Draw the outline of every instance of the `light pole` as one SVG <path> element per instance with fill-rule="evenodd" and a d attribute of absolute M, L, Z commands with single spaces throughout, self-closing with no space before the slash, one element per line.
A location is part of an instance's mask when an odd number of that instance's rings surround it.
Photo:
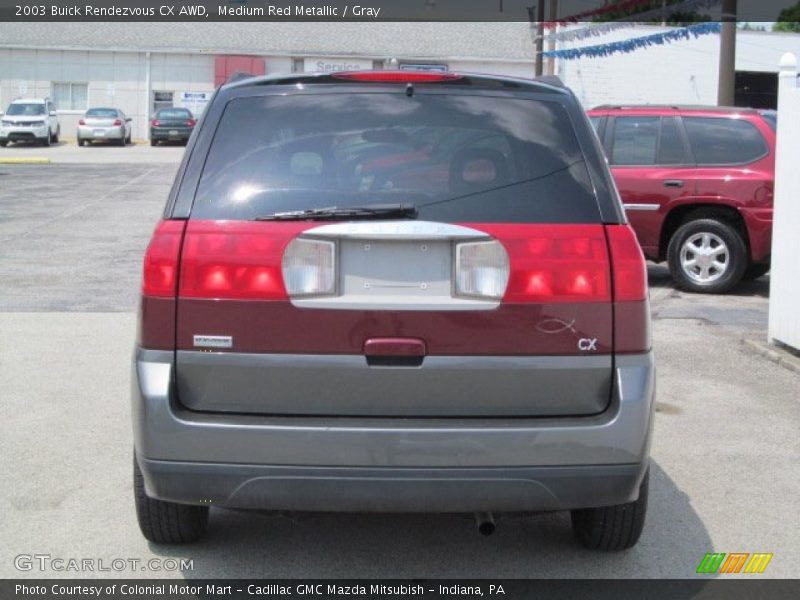
<path fill-rule="evenodd" d="M 732 106 L 735 101 L 735 71 L 736 37 L 737 0 L 722 0 L 719 65 L 718 84 L 718 106 Z"/>

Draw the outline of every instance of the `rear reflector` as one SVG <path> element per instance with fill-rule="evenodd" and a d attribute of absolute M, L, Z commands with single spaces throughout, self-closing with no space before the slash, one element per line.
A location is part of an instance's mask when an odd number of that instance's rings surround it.
<path fill-rule="evenodd" d="M 612 260 L 612 265 L 614 277 L 614 299 L 619 302 L 626 301 L 640 301 L 646 299 L 648 291 L 646 265 L 642 251 L 632 228 L 628 225 L 607 225 L 606 228 Z"/>
<path fill-rule="evenodd" d="M 343 72 L 336 73 L 332 75 L 334 78 L 348 80 L 366 82 L 391 83 L 429 83 L 458 80 L 463 76 L 453 73 L 449 73 L 418 71 L 385 70 L 383 71 L 365 71 Z"/>
<path fill-rule="evenodd" d="M 499 241 L 463 242 L 456 246 L 456 276 L 455 289 L 456 295 L 494 299 L 501 299 L 505 292 L 509 277 L 509 257 L 502 245 Z"/>
<path fill-rule="evenodd" d="M 174 298 L 176 293 L 177 269 L 180 247 L 185 221 L 175 220 L 165 220 L 158 223 L 145 254 L 143 272 L 143 279 L 142 292 L 145 296 Z"/>
<path fill-rule="evenodd" d="M 313 240 L 299 238 L 293 240 L 287 247 L 283 256 L 282 265 L 283 278 L 288 296 L 311 296 L 330 295 L 336 292 L 335 244 L 329 241 Z"/>

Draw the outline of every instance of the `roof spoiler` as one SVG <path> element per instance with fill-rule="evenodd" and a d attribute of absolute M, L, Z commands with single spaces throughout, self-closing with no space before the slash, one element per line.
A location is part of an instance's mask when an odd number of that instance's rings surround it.
<path fill-rule="evenodd" d="M 566 87 L 562 81 L 558 76 L 554 75 L 543 75 L 541 76 L 534 77 L 534 81 L 545 84 L 564 89 Z"/>

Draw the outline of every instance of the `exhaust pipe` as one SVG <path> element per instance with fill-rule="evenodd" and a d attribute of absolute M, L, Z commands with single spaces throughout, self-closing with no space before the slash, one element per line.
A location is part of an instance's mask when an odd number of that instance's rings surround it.
<path fill-rule="evenodd" d="M 493 534 L 496 528 L 494 518 L 492 512 L 480 512 L 475 514 L 475 520 L 477 529 L 480 534 L 484 536 L 489 536 Z"/>

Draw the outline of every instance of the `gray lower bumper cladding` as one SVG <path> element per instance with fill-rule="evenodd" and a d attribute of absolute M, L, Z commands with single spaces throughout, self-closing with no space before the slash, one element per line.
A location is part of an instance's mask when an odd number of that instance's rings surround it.
<path fill-rule="evenodd" d="M 556 510 L 617 504 L 635 499 L 647 465 L 654 404 L 654 370 L 652 354 L 616 356 L 612 401 L 606 411 L 596 416 L 555 418 L 443 419 L 257 416 L 192 412 L 179 404 L 174 397 L 174 352 L 139 350 L 135 354 L 132 392 L 135 448 L 149 496 L 174 502 L 272 510 L 444 512 Z"/>

